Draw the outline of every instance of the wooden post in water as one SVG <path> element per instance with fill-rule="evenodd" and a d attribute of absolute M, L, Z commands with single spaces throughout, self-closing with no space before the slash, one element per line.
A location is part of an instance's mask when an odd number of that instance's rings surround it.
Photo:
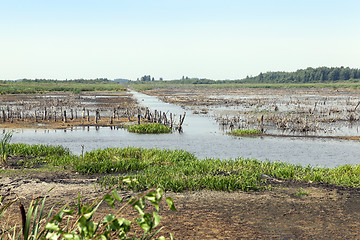
<path fill-rule="evenodd" d="M 166 113 L 165 112 L 163 113 L 164 125 L 167 125 L 168 124 L 167 119 Z"/>
<path fill-rule="evenodd" d="M 10 118 L 10 109 L 8 105 L 7 107 L 7 120 L 11 119 Z"/>
<path fill-rule="evenodd" d="M 95 124 L 99 123 L 98 122 L 98 110 L 96 110 L 95 115 Z"/>
<path fill-rule="evenodd" d="M 116 111 L 115 107 L 112 114 L 112 118 L 115 119 L 116 117 Z"/>
<path fill-rule="evenodd" d="M 43 113 L 44 117 L 43 116 L 44 120 L 47 120 L 47 110 L 45 106 L 44 111 L 44 115 Z"/>
<path fill-rule="evenodd" d="M 64 109 L 63 116 L 63 122 L 66 123 L 67 123 L 66 109 L 65 111 Z"/>
<path fill-rule="evenodd" d="M 144 118 L 147 119 L 148 119 L 148 108 L 146 108 Z"/>
<path fill-rule="evenodd" d="M 2 110 L 2 116 L 3 122 L 6 122 L 6 117 L 5 110 Z"/>
<path fill-rule="evenodd" d="M 172 130 L 173 126 L 173 116 L 171 112 L 170 114 L 170 130 Z"/>
<path fill-rule="evenodd" d="M 130 114 L 130 112 L 128 108 L 126 111 L 127 116 L 129 121 L 131 121 Z"/>
<path fill-rule="evenodd" d="M 180 115 L 180 118 L 178 126 L 178 131 L 181 132 L 182 132 L 182 125 L 184 121 L 186 114 L 186 113 L 185 111 L 183 116 Z"/>
<path fill-rule="evenodd" d="M 138 121 L 138 125 L 142 124 L 141 123 L 141 111 L 142 110 L 138 109 L 138 117 L 137 115 Z"/>
<path fill-rule="evenodd" d="M 163 112 L 159 111 L 159 117 L 158 121 L 161 125 L 162 121 L 162 113 Z"/>
<path fill-rule="evenodd" d="M 88 108 L 87 111 L 87 121 L 90 122 L 90 116 Z"/>
<path fill-rule="evenodd" d="M 151 112 L 149 112 L 148 120 L 151 122 L 153 122 L 153 117 Z"/>

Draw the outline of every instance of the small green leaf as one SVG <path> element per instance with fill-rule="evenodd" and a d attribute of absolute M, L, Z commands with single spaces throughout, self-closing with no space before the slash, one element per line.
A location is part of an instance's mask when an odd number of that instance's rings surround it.
<path fill-rule="evenodd" d="M 157 190 L 156 188 L 156 196 L 159 201 L 161 200 L 164 193 L 164 190 L 162 188 L 158 188 Z"/>
<path fill-rule="evenodd" d="M 79 238 L 79 237 L 73 234 L 69 233 L 66 233 L 61 236 L 66 240 L 78 240 Z"/>
<path fill-rule="evenodd" d="M 108 203 L 111 208 L 114 208 L 115 202 L 115 200 L 113 196 L 109 194 L 107 194 L 104 196 L 104 200 Z"/>
<path fill-rule="evenodd" d="M 116 189 L 113 189 L 112 194 L 115 199 L 120 202 L 122 202 L 122 197 L 121 199 L 119 195 L 118 194 L 118 193 Z"/>
<path fill-rule="evenodd" d="M 153 191 L 149 193 L 145 196 L 145 199 L 149 200 L 151 202 L 156 202 L 157 200 L 155 191 Z"/>
<path fill-rule="evenodd" d="M 61 235 L 55 232 L 49 232 L 48 234 L 47 232 L 45 239 L 54 240 L 58 240 L 58 239 L 60 236 Z"/>
<path fill-rule="evenodd" d="M 61 231 L 60 230 L 60 229 L 58 225 L 54 223 L 47 223 L 45 227 L 45 229 L 57 232 Z"/>
<path fill-rule="evenodd" d="M 143 210 L 139 205 L 135 205 L 134 208 L 138 211 L 141 216 L 145 215 L 144 214 L 144 211 Z"/>
<path fill-rule="evenodd" d="M 151 228 L 151 227 L 144 218 L 137 218 L 136 221 L 141 228 L 146 232 L 149 232 Z"/>
<path fill-rule="evenodd" d="M 176 211 L 176 209 L 172 198 L 171 197 L 168 197 L 167 199 L 166 197 L 166 201 L 170 209 L 170 210 L 175 211 Z"/>
<path fill-rule="evenodd" d="M 65 209 L 63 210 L 64 214 L 68 215 L 72 215 L 74 212 L 74 210 Z"/>
<path fill-rule="evenodd" d="M 161 219 L 161 215 L 160 217 L 157 212 L 153 212 L 153 217 L 154 227 L 153 225 L 154 228 L 159 225 Z"/>

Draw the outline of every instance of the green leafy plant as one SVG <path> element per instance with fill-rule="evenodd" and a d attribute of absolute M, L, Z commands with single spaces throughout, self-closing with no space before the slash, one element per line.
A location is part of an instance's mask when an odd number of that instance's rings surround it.
<path fill-rule="evenodd" d="M 22 227 L 18 228 L 15 226 L 4 231 L 0 232 L 0 239 L 4 239 L 5 236 L 11 239 L 22 239 L 26 240 L 45 239 L 70 239 L 74 240 L 87 239 L 140 239 L 144 240 L 157 239 L 165 240 L 165 236 L 156 237 L 163 227 L 158 228 L 161 218 L 159 214 L 159 205 L 163 198 L 164 192 L 161 188 L 152 188 L 131 198 L 124 203 L 124 199 L 120 197 L 116 189 L 117 185 L 112 188 L 102 197 L 97 198 L 90 204 L 83 203 L 79 195 L 76 204 L 71 207 L 67 204 L 54 214 L 52 214 L 56 205 L 52 206 L 48 214 L 45 214 L 45 208 L 46 196 L 42 201 L 38 200 L 32 200 L 26 213 L 22 204 L 19 205 L 22 217 Z M 121 216 L 130 208 L 135 208 L 140 216 L 134 221 L 142 228 L 143 234 L 139 237 L 136 236 L 136 231 L 130 238 L 129 235 L 133 222 Z M 98 209 L 104 201 L 113 209 L 118 209 L 96 221 L 94 220 L 99 218 L 95 216 Z M 165 199 L 170 209 L 176 211 L 172 198 L 169 197 Z M 6 210 L 14 201 L 13 201 L 0 208 L 0 218 Z M 147 211 L 146 202 L 152 204 L 155 210 L 151 213 Z M 137 180 L 126 178 L 121 183 L 131 184 Z M 171 233 L 169 238 L 173 239 Z M 121 204 L 118 208 L 117 204 Z"/>
<path fill-rule="evenodd" d="M 162 228 L 155 230 L 159 224 L 161 218 L 158 213 L 159 209 L 159 204 L 161 201 L 164 193 L 162 189 L 158 188 L 152 188 L 132 198 L 124 204 L 115 212 L 102 217 L 100 221 L 96 222 L 93 219 L 97 210 L 103 201 L 107 202 L 110 207 L 114 208 L 117 202 L 122 204 L 123 200 L 118 194 L 114 186 L 101 200 L 97 199 L 91 205 L 82 205 L 79 196 L 77 205 L 73 208 L 69 208 L 65 206 L 53 217 L 51 221 L 46 224 L 45 229 L 49 231 L 46 235 L 46 239 L 56 239 L 60 238 L 69 239 L 128 239 L 128 233 L 130 232 L 132 221 L 122 218 L 121 215 L 129 206 L 137 210 L 140 216 L 135 220 L 143 231 L 142 237 L 138 238 L 134 235 L 131 239 L 152 239 L 160 232 Z M 155 207 L 155 211 L 151 214 L 145 211 L 145 201 L 149 202 Z M 176 210 L 172 199 L 167 197 L 166 201 L 171 210 Z M 136 180 L 125 179 L 124 181 L 130 183 Z M 166 239 L 162 235 L 159 239 Z M 76 210 L 77 208 L 77 216 L 74 217 Z M 62 224 L 65 220 L 67 224 Z M 71 222 L 70 224 L 71 219 L 76 219 Z"/>

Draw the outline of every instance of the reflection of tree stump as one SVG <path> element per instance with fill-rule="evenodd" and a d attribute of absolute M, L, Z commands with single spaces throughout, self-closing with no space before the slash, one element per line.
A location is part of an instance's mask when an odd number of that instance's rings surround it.
<path fill-rule="evenodd" d="M 263 126 L 264 117 L 262 114 L 260 118 L 259 116 L 257 119 L 260 131 L 263 132 L 264 130 L 264 124 Z"/>

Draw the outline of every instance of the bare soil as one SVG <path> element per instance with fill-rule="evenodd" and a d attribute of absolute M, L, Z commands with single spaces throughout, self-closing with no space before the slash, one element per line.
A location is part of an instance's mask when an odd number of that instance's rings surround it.
<path fill-rule="evenodd" d="M 176 193 L 169 192 L 165 195 L 173 197 L 177 210 L 176 212 L 168 210 L 165 204 L 161 207 L 162 225 L 166 227 L 161 232 L 167 236 L 171 231 L 176 239 L 360 239 L 360 190 L 315 183 L 310 183 L 286 181 L 272 181 L 273 189 L 260 192 L 225 192 L 207 191 Z M 97 182 L 97 176 L 85 175 L 80 175 L 74 172 L 64 171 L 24 171 L 18 170 L 14 172 L 9 171 L 1 176 L 0 187 L 2 194 L 11 191 L 12 196 L 17 195 L 26 207 L 33 198 L 48 196 L 46 209 L 60 201 L 67 203 L 75 203 L 79 192 L 83 197 L 84 202 L 90 201 L 103 194 L 106 190 L 100 188 Z M 13 205 L 5 217 L 9 223 L 20 223 L 20 215 L 17 205 Z M 110 209 L 104 205 L 99 209 L 101 214 L 109 213 Z M 124 216 L 133 220 L 135 212 L 127 211 Z M 135 194 L 131 192 L 122 192 L 121 194 L 125 199 Z"/>

